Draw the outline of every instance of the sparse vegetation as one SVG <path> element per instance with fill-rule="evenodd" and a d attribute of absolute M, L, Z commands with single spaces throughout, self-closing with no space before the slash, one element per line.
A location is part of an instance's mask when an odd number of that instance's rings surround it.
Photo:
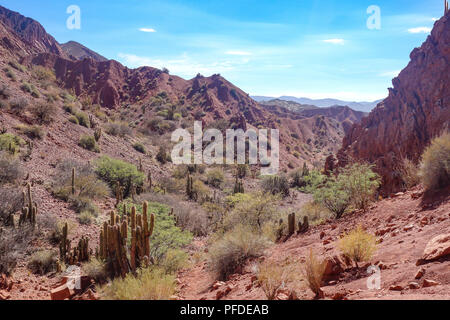
<path fill-rule="evenodd" d="M 19 137 L 9 133 L 4 133 L 6 134 L 0 134 L 0 151 L 4 151 L 9 153 L 12 155 L 14 155 L 20 151 L 20 147 L 26 143 Z"/>
<path fill-rule="evenodd" d="M 23 114 L 23 112 L 25 112 L 28 106 L 28 101 L 24 98 L 17 98 L 19 99 L 15 99 L 10 102 L 10 110 L 13 114 L 18 115 Z"/>
<path fill-rule="evenodd" d="M 37 118 L 40 123 L 47 124 L 52 122 L 56 113 L 56 108 L 53 104 L 49 103 L 41 103 L 31 108 L 31 111 L 36 118 Z"/>
<path fill-rule="evenodd" d="M 209 185 L 215 188 L 219 188 L 222 184 L 224 181 L 224 174 L 222 170 L 217 168 L 218 169 L 212 169 L 207 172 L 206 176 L 208 185 Z"/>
<path fill-rule="evenodd" d="M 87 263 L 83 264 L 82 269 L 86 275 L 95 280 L 97 284 L 101 284 L 106 282 L 108 277 L 107 276 L 105 265 L 103 262 L 95 258 L 93 258 Z"/>
<path fill-rule="evenodd" d="M 226 280 L 228 276 L 239 271 L 238 269 L 243 267 L 246 260 L 250 258 L 256 258 L 262 255 L 268 244 L 268 240 L 264 237 L 254 232 L 251 228 L 242 225 L 238 225 L 230 231 L 225 233 L 220 239 L 213 243 L 209 249 L 210 268 L 215 272 L 217 280 Z"/>
<path fill-rule="evenodd" d="M 402 162 L 401 172 L 404 183 L 406 188 L 409 189 L 415 186 L 420 183 L 419 167 L 412 161 L 407 158 L 405 158 Z"/>
<path fill-rule="evenodd" d="M 423 153 L 422 158 L 420 172 L 421 181 L 427 190 L 432 191 L 441 189 L 450 185 L 450 132 L 446 132 L 433 140 L 431 144 Z"/>
<path fill-rule="evenodd" d="M 105 132 L 108 134 L 115 136 L 123 137 L 132 135 L 132 131 L 127 122 L 110 122 L 105 125 Z"/>
<path fill-rule="evenodd" d="M 295 279 L 295 275 L 297 272 L 294 268 L 292 264 L 279 263 L 269 262 L 265 262 L 259 266 L 258 276 L 258 282 L 265 294 L 268 300 L 274 300 L 276 297 L 279 289 L 287 286 L 287 284 Z"/>
<path fill-rule="evenodd" d="M 129 274 L 123 279 L 119 278 L 114 279 L 111 283 L 101 288 L 100 291 L 102 294 L 102 299 L 109 300 L 167 300 L 175 293 L 175 276 L 166 273 L 163 269 L 155 267 L 143 269 L 138 271 L 136 276 Z"/>
<path fill-rule="evenodd" d="M 45 135 L 45 133 L 41 126 L 37 125 L 20 125 L 16 127 L 16 130 L 25 135 L 31 139 L 43 139 Z"/>
<path fill-rule="evenodd" d="M 271 176 L 265 177 L 263 178 L 262 187 L 265 192 L 274 195 L 280 194 L 281 196 L 285 197 L 289 196 L 289 182 L 286 176 L 283 175 L 279 176 L 273 175 L 275 176 Z"/>
<path fill-rule="evenodd" d="M 303 274 L 308 286 L 311 290 L 316 296 L 316 298 L 323 298 L 323 293 L 321 289 L 321 285 L 326 266 L 324 262 L 319 260 L 316 254 L 311 249 L 302 270 Z"/>
<path fill-rule="evenodd" d="M 52 250 L 43 250 L 36 252 L 32 255 L 28 264 L 28 268 L 34 273 L 41 274 L 39 275 L 44 275 L 54 269 L 56 264 L 57 258 L 57 253 Z"/>
<path fill-rule="evenodd" d="M 17 180 L 22 176 L 22 168 L 19 161 L 11 155 L 4 152 L 0 150 L 0 184 L 13 183 Z"/>
<path fill-rule="evenodd" d="M 92 136 L 84 135 L 80 137 L 79 146 L 87 150 L 98 153 L 100 152 L 100 150 L 98 146 L 94 137 Z"/>
<path fill-rule="evenodd" d="M 89 211 L 85 211 L 81 212 L 78 218 L 79 223 L 83 225 L 88 225 L 92 224 L 94 218 L 91 212 Z"/>
<path fill-rule="evenodd" d="M 369 261 L 373 255 L 376 249 L 376 237 L 368 233 L 359 225 L 357 228 L 344 235 L 339 242 L 339 247 L 342 253 L 350 259 L 354 261 L 358 267 L 358 262 Z"/>
<path fill-rule="evenodd" d="M 133 146 L 134 149 L 139 152 L 143 154 L 146 154 L 146 150 L 144 145 L 141 143 L 135 143 Z"/>

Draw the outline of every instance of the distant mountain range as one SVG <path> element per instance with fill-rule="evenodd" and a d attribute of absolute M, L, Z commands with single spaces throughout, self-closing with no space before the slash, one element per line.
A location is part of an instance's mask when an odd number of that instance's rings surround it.
<path fill-rule="evenodd" d="M 252 96 L 252 98 L 258 102 L 264 102 L 276 99 L 295 102 L 302 105 L 311 105 L 319 107 L 345 106 L 358 111 L 369 112 L 377 106 L 382 100 L 379 100 L 371 102 L 354 102 L 344 101 L 336 99 L 318 99 L 300 98 L 289 96 L 284 96 L 277 98 L 273 97 L 261 96 Z"/>

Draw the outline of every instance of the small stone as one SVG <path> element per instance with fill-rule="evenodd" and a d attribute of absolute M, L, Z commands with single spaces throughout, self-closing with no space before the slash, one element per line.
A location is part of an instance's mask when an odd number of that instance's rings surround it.
<path fill-rule="evenodd" d="M 394 291 L 402 291 L 403 289 L 403 287 L 399 285 L 394 285 L 390 286 L 389 290 Z"/>
<path fill-rule="evenodd" d="M 409 288 L 412 289 L 419 289 L 420 287 L 419 283 L 415 282 L 410 282 L 408 285 Z"/>
<path fill-rule="evenodd" d="M 415 280 L 416 278 L 417 280 L 422 278 L 423 277 L 425 273 L 425 269 L 424 268 L 420 268 L 422 269 L 418 270 L 415 276 Z"/>
<path fill-rule="evenodd" d="M 441 284 L 437 282 L 432 280 L 425 279 L 423 282 L 422 288 L 423 286 L 423 288 L 430 287 L 439 285 Z"/>

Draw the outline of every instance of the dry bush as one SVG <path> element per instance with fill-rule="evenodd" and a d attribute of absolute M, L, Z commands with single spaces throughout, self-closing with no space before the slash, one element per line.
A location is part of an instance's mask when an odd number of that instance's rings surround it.
<path fill-rule="evenodd" d="M 347 233 L 340 239 L 339 243 L 339 247 L 342 253 L 347 257 L 355 262 L 358 267 L 358 262 L 366 261 L 370 260 L 376 250 L 376 239 L 374 235 L 367 233 L 360 225 L 357 228 Z"/>
<path fill-rule="evenodd" d="M 407 158 L 405 158 L 402 162 L 400 171 L 401 173 L 402 179 L 404 182 L 407 189 L 409 189 L 419 184 L 420 182 L 419 167 L 412 161 Z"/>
<path fill-rule="evenodd" d="M 293 264 L 279 263 L 270 262 L 266 262 L 259 266 L 258 276 L 258 282 L 265 294 L 268 300 L 275 300 L 278 290 L 286 287 L 291 282 L 295 280 L 297 271 L 294 268 Z"/>
<path fill-rule="evenodd" d="M 88 263 L 84 264 L 83 263 L 82 269 L 85 274 L 96 281 L 96 283 L 100 284 L 106 282 L 108 277 L 105 265 L 105 263 L 95 258 L 92 258 Z"/>
<path fill-rule="evenodd" d="M 79 141 L 78 145 L 83 148 L 90 151 L 98 153 L 100 152 L 100 150 L 95 139 L 95 137 L 87 135 L 82 135 Z"/>
<path fill-rule="evenodd" d="M 30 259 L 28 264 L 28 268 L 34 273 L 41 275 L 45 275 L 47 273 L 51 271 L 55 268 L 57 260 L 57 253 L 52 250 L 41 250 L 43 251 L 38 251 L 33 254 Z"/>
<path fill-rule="evenodd" d="M 188 261 L 189 255 L 184 251 L 180 249 L 169 249 L 166 253 L 163 259 L 157 264 L 163 268 L 166 274 L 176 274 L 180 269 L 184 268 L 188 265 Z"/>
<path fill-rule="evenodd" d="M 56 106 L 50 103 L 42 103 L 34 106 L 31 109 L 32 114 L 36 117 L 41 124 L 48 124 L 52 122 L 56 114 Z"/>
<path fill-rule="evenodd" d="M 431 144 L 424 152 L 422 156 L 420 175 L 422 182 L 426 189 L 430 191 L 437 190 L 444 188 L 450 185 L 450 132 L 446 132 L 433 140 Z"/>
<path fill-rule="evenodd" d="M 23 203 L 22 195 L 17 188 L 9 187 L 0 187 L 0 222 L 5 222 L 10 215 L 20 211 L 22 207 Z"/>
<path fill-rule="evenodd" d="M 21 115 L 22 114 L 27 110 L 28 106 L 28 101 L 24 98 L 19 98 L 12 100 L 10 103 L 10 110 L 13 114 L 17 115 Z"/>
<path fill-rule="evenodd" d="M 13 183 L 17 181 L 23 175 L 23 171 L 21 166 L 19 160 L 9 155 L 4 152 L 0 151 L 0 185 L 7 183 Z"/>
<path fill-rule="evenodd" d="M 129 274 L 124 279 L 118 278 L 114 279 L 111 283 L 99 289 L 102 299 L 107 300 L 167 300 L 174 294 L 176 286 L 175 283 L 175 276 L 166 274 L 161 268 L 154 267 L 152 268 L 142 269 L 138 271 L 136 276 Z"/>
<path fill-rule="evenodd" d="M 89 211 L 82 211 L 79 216 L 78 219 L 79 223 L 83 225 L 91 225 L 94 219 L 94 218 L 93 214 Z"/>
<path fill-rule="evenodd" d="M 258 234 L 254 233 L 252 229 L 247 226 L 238 225 L 232 230 L 224 234 L 222 238 L 212 243 L 209 249 L 209 262 L 210 267 L 215 273 L 218 280 L 226 280 L 230 275 L 240 271 L 248 258 L 256 258 L 261 256 L 269 244 L 266 238 Z"/>
<path fill-rule="evenodd" d="M 326 265 L 324 261 L 320 261 L 316 254 L 311 249 L 302 270 L 302 272 L 308 286 L 311 290 L 316 296 L 316 298 L 323 298 L 323 293 L 321 289 L 321 285 Z"/>
<path fill-rule="evenodd" d="M 107 133 L 114 136 L 124 137 L 128 135 L 131 136 L 132 134 L 132 130 L 126 122 L 112 122 L 105 124 L 104 128 L 106 133 Z"/>
<path fill-rule="evenodd" d="M 38 139 L 42 140 L 45 135 L 45 133 L 41 126 L 37 125 L 18 125 L 18 126 L 14 128 L 31 139 Z"/>
<path fill-rule="evenodd" d="M 97 199 L 102 198 L 111 193 L 108 185 L 98 178 L 94 170 L 90 165 L 68 159 L 64 160 L 57 166 L 53 181 L 52 187 L 54 195 L 63 200 L 68 201 L 71 196 L 72 169 L 75 168 L 75 196 L 78 197 L 92 199 Z"/>
<path fill-rule="evenodd" d="M 11 97 L 11 92 L 9 88 L 7 87 L 9 86 L 3 85 L 0 88 L 0 98 L 3 99 L 9 99 L 10 95 Z"/>

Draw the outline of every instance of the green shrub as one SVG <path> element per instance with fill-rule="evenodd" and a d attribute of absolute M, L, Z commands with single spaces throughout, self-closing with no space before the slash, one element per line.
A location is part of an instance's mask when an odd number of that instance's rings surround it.
<path fill-rule="evenodd" d="M 11 68 L 7 67 L 3 69 L 7 77 L 11 79 L 12 81 L 16 81 L 17 79 L 17 78 L 14 72 Z"/>
<path fill-rule="evenodd" d="M 262 236 L 255 233 L 251 228 L 238 225 L 233 229 L 223 235 L 223 237 L 212 244 L 209 249 L 209 266 L 214 272 L 218 280 L 227 280 L 230 275 L 242 271 L 238 268 L 242 268 L 247 260 L 251 258 L 257 258 L 261 256 L 268 245 L 267 239 Z"/>
<path fill-rule="evenodd" d="M 32 73 L 35 78 L 41 81 L 55 81 L 56 79 L 56 77 L 53 71 L 49 69 L 42 66 L 33 66 Z"/>
<path fill-rule="evenodd" d="M 244 195 L 240 201 L 236 203 L 234 209 L 225 216 L 223 220 L 223 228 L 227 231 L 231 229 L 236 225 L 240 224 L 249 227 L 256 232 L 261 232 L 262 228 L 267 222 L 274 221 L 279 221 L 280 216 L 275 203 L 280 199 L 276 196 L 260 193 L 256 193 L 248 197 Z"/>
<path fill-rule="evenodd" d="M 43 250 L 34 253 L 31 257 L 28 264 L 28 268 L 34 273 L 38 274 L 43 275 L 55 269 L 57 258 L 57 253 L 52 250 Z"/>
<path fill-rule="evenodd" d="M 273 195 L 281 194 L 284 198 L 285 197 L 289 196 L 289 182 L 286 176 L 282 175 L 283 176 L 279 176 L 273 175 L 275 176 L 268 176 L 263 178 L 262 185 L 264 192 L 269 193 Z"/>
<path fill-rule="evenodd" d="M 142 187 L 144 179 L 144 173 L 138 171 L 137 167 L 135 165 L 116 159 L 111 158 L 107 156 L 103 156 L 96 161 L 96 168 L 95 170 L 98 176 L 104 181 L 114 190 L 116 184 L 118 181 L 123 188 L 124 186 L 124 197 L 127 197 L 130 193 L 131 189 L 131 185 L 138 187 Z"/>
<path fill-rule="evenodd" d="M 87 128 L 90 128 L 91 125 L 89 119 L 88 115 L 85 113 L 80 111 L 76 113 L 75 116 L 77 118 L 79 125 L 83 126 Z"/>
<path fill-rule="evenodd" d="M 192 240 L 192 235 L 190 232 L 184 231 L 177 227 L 176 224 L 175 217 L 170 215 L 171 210 L 165 205 L 153 202 L 148 202 L 148 211 L 155 214 L 155 228 L 150 240 L 151 243 L 150 252 L 151 257 L 157 262 L 161 262 L 170 249 L 179 249 L 190 243 Z M 128 210 L 131 210 L 132 205 L 136 207 L 137 212 L 142 212 L 142 204 L 133 203 L 129 199 L 119 206 L 117 210 L 119 214 L 123 214 L 123 205 L 127 206 Z"/>
<path fill-rule="evenodd" d="M 9 63 L 8 64 L 15 69 L 22 72 L 26 72 L 26 67 L 15 61 L 9 61 Z"/>
<path fill-rule="evenodd" d="M 139 270 L 136 276 L 129 274 L 123 279 L 119 278 L 114 279 L 111 283 L 101 288 L 100 289 L 102 299 L 109 300 L 167 300 L 174 294 L 176 286 L 175 283 L 175 276 L 166 274 L 164 270 L 156 267 L 153 267 Z"/>
<path fill-rule="evenodd" d="M 4 134 L 0 134 L 0 150 L 3 151 L 9 152 L 10 154 L 14 155 L 20 151 L 20 147 L 26 143 L 19 137 L 12 134 L 6 133 Z"/>
<path fill-rule="evenodd" d="M 69 117 L 68 121 L 77 125 L 79 125 L 79 121 L 78 120 L 75 116 L 70 116 L 72 117 Z"/>
<path fill-rule="evenodd" d="M 450 133 L 448 132 L 434 139 L 429 147 L 423 152 L 420 172 L 420 176 L 423 184 L 427 190 L 432 191 L 444 188 L 450 185 Z"/>
<path fill-rule="evenodd" d="M 69 201 L 71 204 L 71 208 L 76 212 L 82 214 L 80 213 L 87 212 L 91 214 L 91 215 L 97 217 L 99 212 L 98 207 L 94 204 L 92 200 L 86 197 L 75 196 L 71 196 L 70 198 L 69 196 Z"/>
<path fill-rule="evenodd" d="M 98 153 L 100 152 L 100 150 L 98 146 L 94 137 L 92 136 L 84 135 L 80 138 L 79 145 L 79 146 L 87 150 L 92 151 Z"/>
<path fill-rule="evenodd" d="M 220 169 L 211 169 L 213 170 L 209 170 L 206 175 L 208 185 L 213 186 L 211 187 L 219 188 L 222 184 L 224 181 L 224 174 L 222 170 Z"/>
<path fill-rule="evenodd" d="M 305 193 L 313 194 L 324 182 L 326 178 L 327 177 L 320 172 L 321 171 L 315 170 L 307 170 L 303 170 L 302 177 L 300 181 L 300 186 L 301 184 L 300 191 L 301 191 Z"/>
<path fill-rule="evenodd" d="M 352 165 L 347 166 L 340 171 L 339 177 L 339 181 L 341 181 L 349 195 L 352 203 L 355 208 L 358 209 L 366 210 L 373 199 L 376 191 L 380 185 L 380 180 L 378 175 L 372 171 L 374 166 L 372 165 L 356 163 Z"/>
<path fill-rule="evenodd" d="M 315 201 L 319 203 L 335 214 L 336 219 L 341 218 L 343 214 L 347 211 L 351 203 L 350 195 L 344 186 L 342 179 L 332 176 L 325 184 L 322 188 L 315 190 L 314 197 Z"/>
<path fill-rule="evenodd" d="M 146 150 L 144 145 L 141 143 L 135 143 L 133 146 L 134 149 L 139 152 L 143 154 L 146 154 Z"/>
<path fill-rule="evenodd" d="M 301 209 L 301 216 L 307 216 L 308 218 L 309 224 L 313 226 L 316 225 L 323 223 L 327 219 L 330 217 L 331 213 L 329 210 L 319 203 L 318 203 L 314 201 L 309 201 L 311 202 L 305 203 Z"/>

